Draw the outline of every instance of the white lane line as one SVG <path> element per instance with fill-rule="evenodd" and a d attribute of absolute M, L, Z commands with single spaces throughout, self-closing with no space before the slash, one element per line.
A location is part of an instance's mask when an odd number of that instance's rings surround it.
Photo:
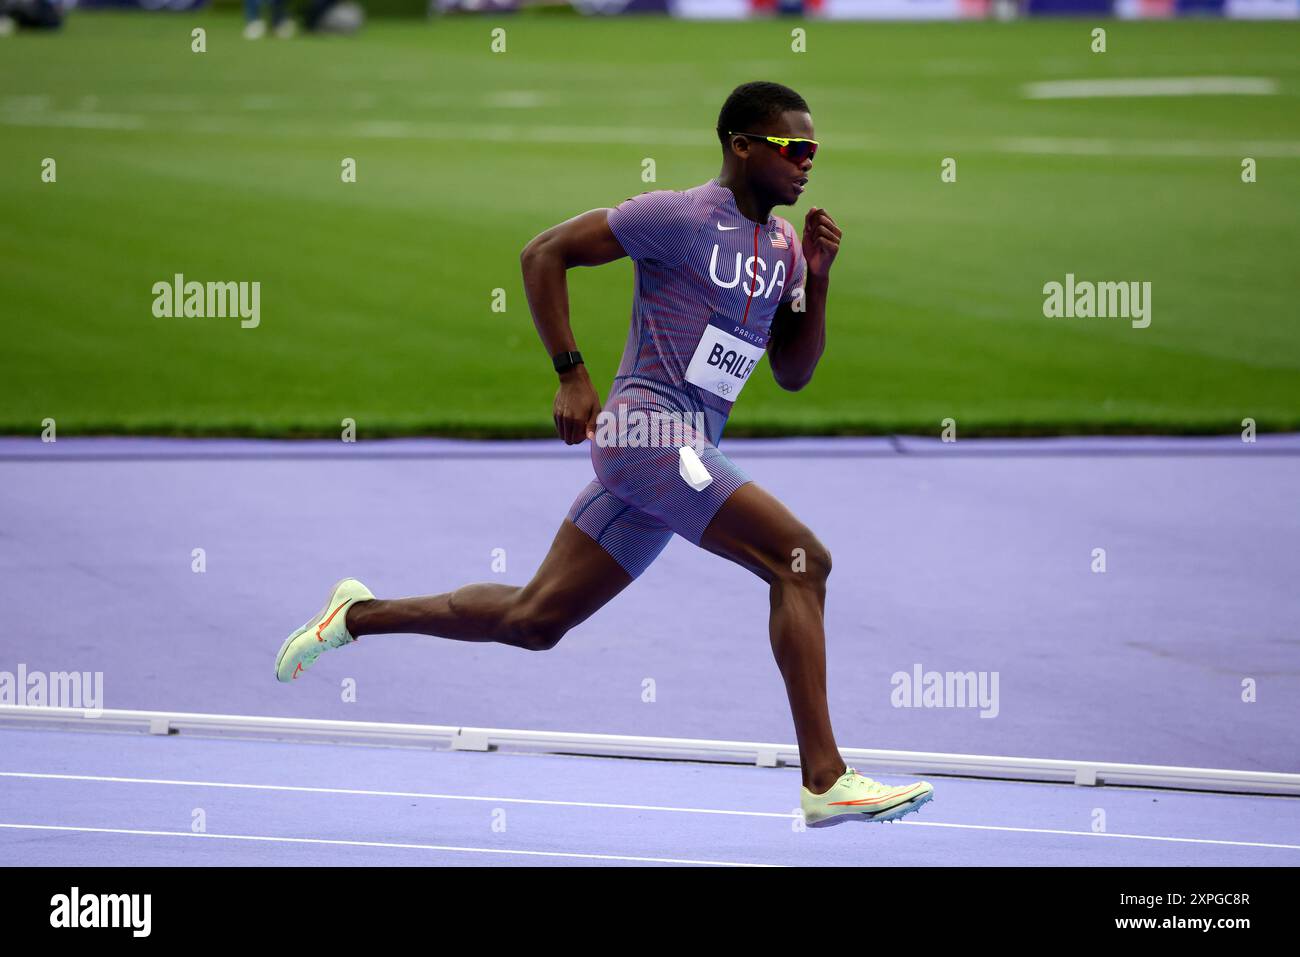
<path fill-rule="evenodd" d="M 0 777 L 11 777 L 61 780 L 258 790 L 449 800 L 647 811 L 653 811 L 792 819 L 794 812 L 786 813 L 613 803 L 449 794 L 443 793 L 398 791 L 203 781 L 23 772 L 0 772 Z"/>
<path fill-rule="evenodd" d="M 1218 95 L 1277 95 L 1279 85 L 1272 78 L 1256 77 L 1203 77 L 1128 78 L 1085 79 L 1039 82 L 1027 84 L 1022 89 L 1024 97 L 1030 99 L 1059 99 L 1125 97 Z"/>
<path fill-rule="evenodd" d="M 217 782 L 24 772 L 0 772 L 0 777 L 165 785 L 257 790 L 415 798 L 649 811 L 792 819 L 793 813 L 788 813 L 609 803 L 462 795 L 422 792 L 390 791 L 302 786 Z M 1300 850 L 1300 845 L 1276 843 L 1207 839 L 1024 827 L 923 821 L 892 822 L 912 826 L 1073 836 L 1117 838 L 1165 842 Z"/>
<path fill-rule="evenodd" d="M 1174 837 L 1104 832 L 1078 831 L 1059 829 L 965 824 L 927 821 L 902 821 L 912 826 L 996 831 L 1042 834 L 1056 834 L 1070 836 L 1097 837 L 1181 843 L 1300 850 L 1300 845 L 1272 843 Z"/>
<path fill-rule="evenodd" d="M 612 855 L 585 853 L 422 844 L 251 835 L 197 833 L 139 829 L 0 823 L 0 828 L 19 830 L 51 831 L 193 838 L 280 843 L 459 852 L 466 853 L 531 856 L 554 858 L 690 865 L 702 865 L 744 867 L 781 867 L 785 865 L 720 861 Z"/>

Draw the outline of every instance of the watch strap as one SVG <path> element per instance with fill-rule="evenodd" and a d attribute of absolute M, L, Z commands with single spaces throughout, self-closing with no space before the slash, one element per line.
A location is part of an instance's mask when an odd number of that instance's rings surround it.
<path fill-rule="evenodd" d="M 577 351 L 567 351 L 556 354 L 553 358 L 553 364 L 556 372 L 561 373 L 565 372 L 577 365 L 583 363 L 583 359 L 581 353 Z"/>

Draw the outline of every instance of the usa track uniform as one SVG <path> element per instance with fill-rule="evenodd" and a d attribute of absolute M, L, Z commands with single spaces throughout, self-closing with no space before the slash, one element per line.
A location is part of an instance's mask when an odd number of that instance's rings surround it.
<path fill-rule="evenodd" d="M 590 447 L 595 479 L 576 498 L 567 517 L 608 551 L 634 579 L 649 566 L 676 532 L 697 546 L 707 526 L 732 492 L 752 479 L 717 449 L 732 405 L 766 350 L 772 320 L 779 305 L 793 301 L 804 285 L 806 267 L 797 233 L 788 221 L 774 215 L 761 225 L 745 217 L 736 206 L 734 194 L 715 180 L 684 191 L 652 191 L 627 200 L 609 213 L 608 226 L 635 264 L 636 281 L 629 334 L 618 372 L 603 408 L 606 420 Z M 713 479 L 699 492 L 684 480 L 679 470 L 679 447 L 691 446 Z"/>

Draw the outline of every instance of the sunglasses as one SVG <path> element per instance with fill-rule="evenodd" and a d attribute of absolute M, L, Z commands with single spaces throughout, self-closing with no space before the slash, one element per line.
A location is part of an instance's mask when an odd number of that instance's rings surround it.
<path fill-rule="evenodd" d="M 728 131 L 726 135 L 740 135 L 752 139 L 763 141 L 776 148 L 781 156 L 795 163 L 799 163 L 806 159 L 812 159 L 816 154 L 818 147 L 818 141 L 809 139 L 772 136 Z"/>

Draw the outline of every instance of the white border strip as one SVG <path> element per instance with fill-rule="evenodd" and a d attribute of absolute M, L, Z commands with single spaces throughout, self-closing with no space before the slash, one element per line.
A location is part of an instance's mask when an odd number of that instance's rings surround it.
<path fill-rule="evenodd" d="M 145 731 L 156 734 L 188 732 L 269 737 L 293 740 L 319 740 L 438 747 L 470 751 L 502 750 L 742 762 L 768 767 L 799 764 L 797 747 L 791 744 L 564 732 L 197 713 L 40 707 L 0 705 L 0 725 L 24 724 L 63 727 Z M 970 777 L 1001 778 L 1094 785 L 1116 785 L 1300 796 L 1300 774 L 1116 763 L 1100 761 L 841 748 L 845 761 L 872 772 L 928 773 Z"/>

